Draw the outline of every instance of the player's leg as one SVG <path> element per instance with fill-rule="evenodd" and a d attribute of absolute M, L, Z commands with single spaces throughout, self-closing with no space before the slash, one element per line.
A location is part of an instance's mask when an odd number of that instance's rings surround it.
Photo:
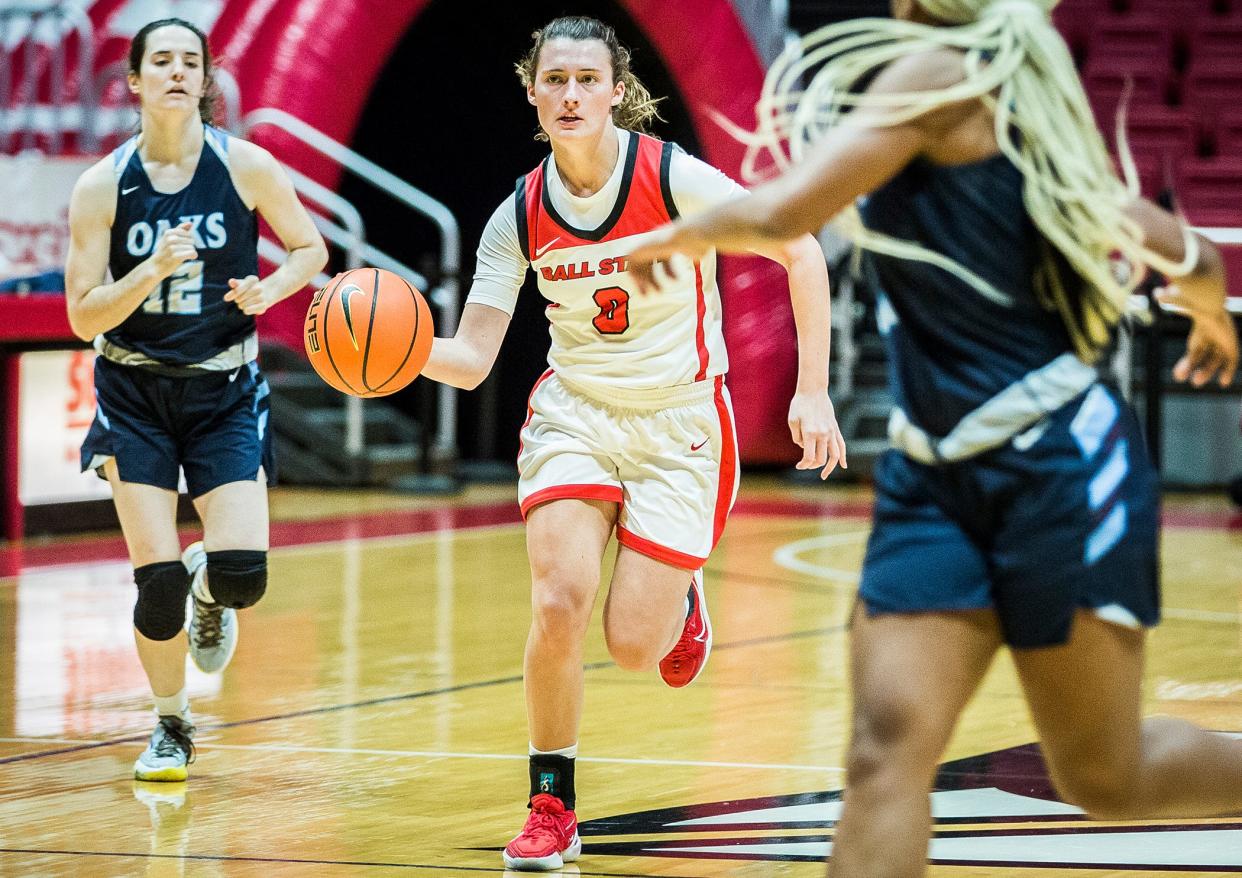
<path fill-rule="evenodd" d="M 995 539 L 994 563 L 999 579 L 998 590 L 1023 618 L 1049 619 L 1056 615 L 1036 602 L 1046 595 L 1064 591 L 1069 609 L 1059 630 L 1031 643 L 1007 636 L 1037 726 L 1050 772 L 1063 797 L 1099 817 L 1195 817 L 1242 811 L 1242 743 L 1171 718 L 1140 719 L 1145 630 L 1158 621 L 1158 479 L 1148 461 L 1137 419 L 1109 391 L 1094 387 L 1079 406 L 1057 413 L 1046 435 L 1024 455 L 1025 462 L 1045 474 L 1011 508 L 1008 525 Z"/>
<path fill-rule="evenodd" d="M 179 559 L 180 550 L 175 523 L 177 492 L 147 484 L 121 481 L 115 459 L 102 464 L 112 488 L 114 501 L 135 573 L 138 592 L 134 613 L 135 638 L 138 654 L 151 686 L 158 721 L 148 745 L 134 764 L 136 778 L 151 781 L 181 781 L 187 777 L 187 764 L 193 757 L 192 737 L 194 730 L 190 713 L 185 678 L 186 641 L 183 632 L 189 579 Z"/>
<path fill-rule="evenodd" d="M 705 621 L 707 617 L 700 588 L 692 584 L 701 574 L 700 570 L 691 570 L 662 561 L 623 545 L 619 549 L 604 611 L 605 635 L 610 654 L 621 668 L 634 671 L 653 671 L 675 647 L 681 637 L 687 616 L 696 613 Z M 711 636 L 710 622 L 699 626 L 705 640 Z"/>
<path fill-rule="evenodd" d="M 874 524 L 868 543 L 851 637 L 852 656 L 853 730 L 846 759 L 847 774 L 843 814 L 834 835 L 829 873 L 834 876 L 916 876 L 924 873 L 931 820 L 929 794 L 939 760 L 959 714 L 987 668 L 1001 640 L 992 605 L 992 592 L 986 560 L 957 517 L 949 513 L 960 476 L 915 463 L 891 450 L 877 461 Z"/>
<path fill-rule="evenodd" d="M 115 505 L 135 575 L 139 593 L 134 612 L 135 635 L 139 656 L 157 698 L 173 695 L 184 688 L 186 643 L 183 632 L 188 577 L 179 562 L 180 550 L 176 527 L 177 492 L 150 485 L 120 481 L 115 460 L 109 460 L 103 467 L 111 486 Z"/>
<path fill-rule="evenodd" d="M 536 384 L 521 435 L 519 501 L 527 522 L 527 543 L 532 583 L 532 618 L 525 655 L 524 674 L 529 730 L 530 813 L 522 831 L 504 848 L 504 860 L 509 868 L 549 870 L 577 857 L 581 847 L 576 828 L 574 776 L 583 699 L 583 652 L 585 637 L 599 586 L 601 561 L 615 523 L 622 492 L 611 460 L 601 449 L 616 429 L 611 414 L 603 407 L 569 390 L 549 371 Z"/>
<path fill-rule="evenodd" d="M 1078 613 L 1068 642 L 1060 646 L 1014 651 L 1014 659 L 1033 714 L 1052 779 L 1063 798 L 1101 819 L 1184 818 L 1216 816 L 1242 811 L 1242 741 L 1208 732 L 1185 721 L 1167 717 L 1140 718 L 1145 632 L 1101 620 L 1092 610 Z"/>
<path fill-rule="evenodd" d="M 190 653 L 199 669 L 218 673 L 228 664 L 236 647 L 238 632 L 237 611 L 255 605 L 267 588 L 267 557 L 269 534 L 267 487 L 273 463 L 271 434 L 267 431 L 268 385 L 254 362 L 232 373 L 195 379 L 195 390 L 188 391 L 182 405 L 186 436 L 183 464 L 187 484 L 204 529 L 204 540 L 188 547 L 182 557 L 190 575 L 194 604 L 189 633 Z"/>
<path fill-rule="evenodd" d="M 524 659 L 524 678 L 530 738 L 530 815 L 522 831 L 505 847 L 504 860 L 509 868 L 548 870 L 577 858 L 581 845 L 576 832 L 574 773 L 584 693 L 583 658 L 584 641 L 600 582 L 600 565 L 616 519 L 616 505 L 610 502 L 560 498 L 531 508 L 527 518 L 527 542 L 532 578 L 532 619 Z"/>
<path fill-rule="evenodd" d="M 624 490 L 624 500 L 617 528 L 619 551 L 605 611 L 605 633 L 610 651 L 621 667 L 639 671 L 658 666 L 663 680 L 675 689 L 688 685 L 703 671 L 710 653 L 713 635 L 703 580 L 703 566 L 721 536 L 736 495 L 739 472 L 733 420 L 727 390 L 721 380 L 704 384 L 697 397 L 625 417 L 626 439 L 619 471 Z"/>
<path fill-rule="evenodd" d="M 178 558 L 180 550 L 175 520 L 178 479 L 178 442 L 168 429 L 166 414 L 179 383 L 175 380 L 112 363 L 100 356 L 95 363 L 96 414 L 82 447 L 82 470 L 95 470 L 108 479 L 135 573 L 137 592 L 134 613 L 135 637 L 138 654 L 151 684 L 158 721 L 149 744 L 135 764 L 135 777 L 152 780 L 184 780 L 193 754 L 191 739 L 193 732 L 185 683 L 186 642 L 183 634 L 188 578 Z"/>
<path fill-rule="evenodd" d="M 855 612 L 851 634 L 853 729 L 846 760 L 847 774 L 842 815 L 834 833 L 829 872 L 835 878 L 923 876 L 931 824 L 929 795 L 940 759 L 960 713 L 980 682 L 1001 642 L 993 612 L 980 611 L 869 615 L 861 602 Z"/>

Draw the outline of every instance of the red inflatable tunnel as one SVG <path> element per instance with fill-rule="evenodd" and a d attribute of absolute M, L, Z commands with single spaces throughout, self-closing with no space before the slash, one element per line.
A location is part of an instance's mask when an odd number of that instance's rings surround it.
<path fill-rule="evenodd" d="M 280 107 L 344 143 L 349 143 L 371 89 L 392 51 L 428 4 L 427 0 L 228 0 L 212 30 L 212 43 L 222 65 L 232 69 L 243 88 L 243 112 L 262 107 Z M 751 123 L 764 72 L 750 37 L 729 0 L 619 0 L 662 59 L 681 92 L 708 162 L 737 177 L 744 149 L 709 116 L 712 109 L 743 125 Z M 795 336 L 783 269 L 759 258 L 732 258 L 722 273 L 726 337 L 731 359 L 729 383 L 734 400 L 741 451 L 746 462 L 793 462 L 797 457 L 786 426 L 786 408 L 796 375 Z M 257 132 L 255 137 L 303 172 L 331 187 L 337 183 L 337 169 L 319 155 L 271 129 Z M 300 346 L 303 303 L 297 299 L 265 316 L 266 335 Z M 464 265 L 470 266 L 473 242 L 465 241 Z"/>

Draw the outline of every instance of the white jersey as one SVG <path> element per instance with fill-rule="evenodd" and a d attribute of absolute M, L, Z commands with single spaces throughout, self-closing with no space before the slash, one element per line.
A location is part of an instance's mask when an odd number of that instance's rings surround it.
<path fill-rule="evenodd" d="M 485 304 L 512 314 L 527 267 L 535 269 L 540 291 L 547 300 L 551 339 L 549 365 L 568 383 L 601 398 L 703 382 L 727 372 L 714 250 L 657 293 L 640 294 L 626 267 L 625 256 L 641 244 L 647 233 L 680 215 L 689 215 L 745 194 L 746 190 L 717 170 L 689 156 L 673 144 L 619 129 L 619 159 L 610 180 L 596 193 L 583 199 L 568 193 L 551 157 L 518 181 L 515 195 L 501 204 L 490 220 L 480 242 L 475 280 L 466 302 Z"/>

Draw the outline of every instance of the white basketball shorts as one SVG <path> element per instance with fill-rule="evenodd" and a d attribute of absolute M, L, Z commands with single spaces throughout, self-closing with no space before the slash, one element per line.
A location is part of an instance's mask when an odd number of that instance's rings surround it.
<path fill-rule="evenodd" d="M 617 531 L 619 543 L 645 555 L 688 570 L 700 569 L 719 539 L 736 496 L 739 468 L 732 409 L 722 376 L 678 388 L 599 398 L 598 392 L 588 395 L 549 369 L 532 390 L 518 458 L 520 506 L 524 517 L 538 504 L 565 498 L 608 501 L 620 504 Z"/>

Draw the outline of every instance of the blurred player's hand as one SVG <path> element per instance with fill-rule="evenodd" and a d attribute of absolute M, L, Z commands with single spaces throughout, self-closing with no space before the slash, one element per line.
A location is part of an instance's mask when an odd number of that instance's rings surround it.
<path fill-rule="evenodd" d="M 268 299 L 263 282 L 253 274 L 242 279 L 230 279 L 228 283 L 230 287 L 230 291 L 224 295 L 224 301 L 235 303 L 245 314 L 255 316 L 263 314 L 275 302 Z"/>
<path fill-rule="evenodd" d="M 794 443 L 803 449 L 803 457 L 796 465 L 796 469 L 816 469 L 822 467 L 821 479 L 826 479 L 839 463 L 844 468 L 848 468 L 845 442 L 836 420 L 834 408 L 826 391 L 794 393 L 789 410 L 788 423 Z"/>
<path fill-rule="evenodd" d="M 663 226 L 646 238 L 644 244 L 627 256 L 627 269 L 633 276 L 641 293 L 659 292 L 665 285 L 677 279 L 684 269 L 684 265 L 678 265 L 673 257 L 680 257 L 688 262 L 697 262 L 711 249 L 708 245 L 692 240 L 677 224 Z"/>
<path fill-rule="evenodd" d="M 197 251 L 194 245 L 191 223 L 185 222 L 173 227 L 166 229 L 157 243 L 150 258 L 153 265 L 163 278 L 173 274 L 182 263 L 197 258 Z"/>
<path fill-rule="evenodd" d="M 1192 323 L 1185 353 L 1173 368 L 1173 377 L 1180 382 L 1188 381 L 1195 387 L 1202 387 L 1215 377 L 1221 387 L 1231 386 L 1239 361 L 1239 343 L 1233 319 L 1224 306 L 1219 292 L 1197 289 L 1198 281 L 1190 277 L 1179 279 L 1177 283 L 1156 291 L 1156 299 L 1168 309 L 1189 317 Z"/>

